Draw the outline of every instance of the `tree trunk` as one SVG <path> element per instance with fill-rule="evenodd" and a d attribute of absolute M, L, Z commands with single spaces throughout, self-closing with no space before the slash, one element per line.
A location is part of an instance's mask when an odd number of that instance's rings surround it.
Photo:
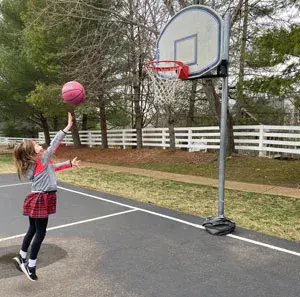
<path fill-rule="evenodd" d="M 194 125 L 194 121 L 195 105 L 196 93 L 197 89 L 197 85 L 198 81 L 197 80 L 193 80 L 195 81 L 192 81 L 192 89 L 191 94 L 189 100 L 189 107 L 187 119 L 187 127 L 192 127 Z"/>
<path fill-rule="evenodd" d="M 142 113 L 140 103 L 141 94 L 140 93 L 140 88 L 142 71 L 141 67 L 141 56 L 138 56 L 136 49 L 136 42 L 135 34 L 134 29 L 135 31 L 135 26 L 131 24 L 130 36 L 132 41 L 130 51 L 130 68 L 132 73 L 133 79 L 133 96 L 135 116 L 135 124 L 137 143 L 137 149 L 141 149 L 143 147 L 142 136 L 142 128 L 143 124 Z M 132 1 L 129 1 L 130 17 L 133 22 L 134 19 L 134 10 Z"/>
<path fill-rule="evenodd" d="M 168 121 L 169 136 L 169 140 L 170 146 L 169 146 L 171 151 L 175 151 L 176 150 L 175 135 L 175 121 L 174 114 L 170 106 L 166 106 L 166 110 Z"/>
<path fill-rule="evenodd" d="M 203 81 L 203 85 L 204 91 L 209 102 L 210 107 L 217 121 L 219 127 L 220 127 L 221 113 L 221 103 L 219 98 L 216 92 L 213 84 L 212 79 L 206 79 L 204 80 Z M 235 152 L 234 142 L 233 129 L 233 122 L 232 117 L 228 109 L 227 110 L 227 155 L 233 155 L 231 154 Z"/>
<path fill-rule="evenodd" d="M 209 103 L 210 108 L 214 116 L 217 121 L 218 126 L 220 126 L 221 108 L 220 100 L 217 95 L 213 84 L 212 79 L 204 79 L 203 81 L 202 79 L 203 88 L 207 99 Z"/>
<path fill-rule="evenodd" d="M 237 117 L 241 116 L 241 111 L 242 107 L 246 107 L 246 99 L 244 95 L 244 77 L 245 61 L 246 43 L 247 39 L 248 23 L 248 0 L 245 0 L 244 6 L 243 25 L 242 38 L 240 52 L 240 60 L 239 71 L 237 87 L 237 100 L 236 104 L 237 104 L 236 108 L 237 112 Z"/>
<path fill-rule="evenodd" d="M 48 147 L 50 145 L 51 139 L 50 140 L 49 126 L 46 118 L 41 114 L 41 118 L 40 116 L 42 128 L 44 133 L 45 141 L 45 145 Z"/>
<path fill-rule="evenodd" d="M 101 145 L 102 149 L 106 149 L 108 148 L 107 131 L 107 122 L 106 111 L 106 107 L 104 98 L 100 98 L 100 117 L 101 135 Z"/>
<path fill-rule="evenodd" d="M 139 86 L 134 86 L 133 88 L 134 92 L 133 97 L 134 95 L 134 101 L 135 119 L 135 124 L 137 143 L 137 149 L 141 149 L 143 147 L 142 138 L 142 117 L 140 105 L 140 90 Z"/>
<path fill-rule="evenodd" d="M 56 115 L 53 120 L 53 129 L 54 131 L 58 131 L 59 129 L 58 117 Z"/>
<path fill-rule="evenodd" d="M 71 113 L 73 117 L 73 124 L 71 130 L 72 137 L 73 139 L 74 147 L 81 147 L 81 143 L 78 130 L 77 125 L 77 123 L 75 113 L 73 110 Z"/>
<path fill-rule="evenodd" d="M 235 149 L 234 139 L 233 122 L 233 118 L 228 109 L 227 110 L 227 152 L 226 152 L 228 156 L 230 156 L 237 151 Z"/>
<path fill-rule="evenodd" d="M 87 114 L 83 114 L 82 119 L 82 130 L 86 131 L 87 129 L 88 131 L 88 118 Z"/>

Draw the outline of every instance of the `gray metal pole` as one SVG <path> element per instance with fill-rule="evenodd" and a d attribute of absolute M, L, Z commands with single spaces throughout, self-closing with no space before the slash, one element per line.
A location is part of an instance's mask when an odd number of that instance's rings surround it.
<path fill-rule="evenodd" d="M 218 216 L 224 216 L 224 200 L 225 178 L 225 164 L 226 156 L 227 134 L 227 112 L 228 90 L 228 76 L 224 76 L 222 83 L 222 93 L 221 112 L 220 135 L 220 144 L 219 167 L 219 195 L 218 212 Z M 227 12 L 224 19 L 224 55 L 223 59 L 228 62 L 229 56 L 230 27 L 230 14 L 231 13 Z"/>

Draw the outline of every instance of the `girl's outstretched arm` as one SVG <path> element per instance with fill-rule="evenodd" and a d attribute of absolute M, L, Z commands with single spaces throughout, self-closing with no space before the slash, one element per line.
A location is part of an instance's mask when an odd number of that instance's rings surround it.
<path fill-rule="evenodd" d="M 72 165 L 71 160 L 68 160 L 68 161 L 56 163 L 54 164 L 53 165 L 55 171 L 59 171 L 67 169 L 72 167 Z"/>
<path fill-rule="evenodd" d="M 53 164 L 55 171 L 58 171 L 66 169 L 74 166 L 78 168 L 80 167 L 81 161 L 76 159 L 78 158 L 76 156 L 71 162 L 71 160 L 59 163 Z"/>
<path fill-rule="evenodd" d="M 73 121 L 72 116 L 70 112 L 68 112 L 68 123 L 66 127 L 62 130 L 58 132 L 52 140 L 49 147 L 48 146 L 46 158 L 48 159 L 51 158 L 56 151 L 60 144 L 63 139 L 72 126 L 73 125 Z"/>

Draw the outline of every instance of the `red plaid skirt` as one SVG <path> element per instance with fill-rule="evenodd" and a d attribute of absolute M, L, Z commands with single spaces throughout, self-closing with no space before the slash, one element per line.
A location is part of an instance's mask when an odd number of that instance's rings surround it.
<path fill-rule="evenodd" d="M 28 216 L 34 218 L 46 218 L 49 216 L 48 215 L 56 213 L 56 192 L 33 192 L 26 196 L 26 197 L 24 201 L 23 208 L 23 215 Z"/>

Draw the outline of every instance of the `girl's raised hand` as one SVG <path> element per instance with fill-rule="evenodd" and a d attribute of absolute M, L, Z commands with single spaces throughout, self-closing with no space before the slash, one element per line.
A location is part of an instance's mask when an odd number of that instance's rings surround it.
<path fill-rule="evenodd" d="M 79 159 L 78 161 L 76 156 L 71 162 L 73 168 L 75 165 L 75 167 L 80 168 L 81 162 Z"/>
<path fill-rule="evenodd" d="M 73 123 L 73 118 L 71 113 L 69 111 L 68 113 L 68 125 L 66 125 L 70 128 L 69 129 L 72 127 Z"/>
<path fill-rule="evenodd" d="M 73 118 L 71 113 L 69 111 L 68 114 L 68 122 L 67 126 L 63 129 L 64 132 L 68 132 L 71 128 L 73 124 Z"/>

